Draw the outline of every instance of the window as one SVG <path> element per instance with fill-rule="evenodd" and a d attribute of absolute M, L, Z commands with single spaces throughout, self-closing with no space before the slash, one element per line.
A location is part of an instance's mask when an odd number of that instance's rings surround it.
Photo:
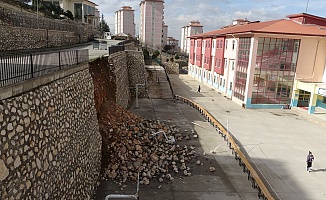
<path fill-rule="evenodd" d="M 228 40 L 226 40 L 225 47 L 226 50 L 228 45 Z"/>
<path fill-rule="evenodd" d="M 232 67 L 232 70 L 234 70 L 235 61 L 233 59 L 231 63 Z"/>
<path fill-rule="evenodd" d="M 220 80 L 220 86 L 222 86 L 223 79 L 221 77 Z"/>
<path fill-rule="evenodd" d="M 251 104 L 287 104 L 290 100 L 293 86 L 295 70 L 296 70 L 298 51 L 300 43 L 300 40 L 280 38 L 265 38 L 263 37 L 258 39 L 258 43 L 257 52 L 255 73 L 254 77 Z M 239 47 L 240 52 L 241 47 Z"/>
<path fill-rule="evenodd" d="M 225 61 L 225 66 L 223 67 L 227 68 L 228 66 L 228 62 L 226 58 Z"/>
<path fill-rule="evenodd" d="M 326 104 L 326 97 L 323 97 L 323 99 L 322 103 Z"/>
<path fill-rule="evenodd" d="M 214 81 L 212 82 L 216 83 L 216 79 L 217 79 L 216 75 L 214 75 Z M 324 99 L 325 99 L 325 98 L 324 97 Z"/>
<path fill-rule="evenodd" d="M 229 87 L 230 92 L 232 89 L 232 82 L 230 82 Z"/>
<path fill-rule="evenodd" d="M 223 87 L 225 87 L 225 78 L 223 81 Z"/>
<path fill-rule="evenodd" d="M 236 49 L 235 48 L 235 40 L 232 40 L 232 50 Z"/>
<path fill-rule="evenodd" d="M 219 46 L 219 40 L 217 40 L 217 47 L 216 47 L 218 50 Z"/>
<path fill-rule="evenodd" d="M 75 19 L 80 20 L 82 19 L 82 4 L 80 3 L 75 3 L 74 6 L 74 15 Z"/>
<path fill-rule="evenodd" d="M 212 46 L 212 48 L 215 48 L 215 41 L 213 41 Z"/>
<path fill-rule="evenodd" d="M 248 38 L 240 38 L 239 40 L 238 59 L 235 76 L 234 94 L 234 98 L 235 97 L 243 101 L 244 101 L 246 84 L 247 78 L 247 73 L 249 62 L 249 50 L 251 42 L 251 38 L 247 37 Z"/>

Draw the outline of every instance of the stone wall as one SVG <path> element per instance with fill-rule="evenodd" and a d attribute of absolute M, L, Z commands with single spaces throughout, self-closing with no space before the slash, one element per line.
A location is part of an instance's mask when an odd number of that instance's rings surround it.
<path fill-rule="evenodd" d="M 163 63 L 168 74 L 179 74 L 179 64 L 174 62 L 170 62 L 171 61 L 167 62 L 163 62 Z"/>
<path fill-rule="evenodd" d="M 32 90 L 0 101 L 0 156 L 0 165 L 1 199 L 91 199 L 99 177 L 101 154 L 101 141 L 94 102 L 94 90 L 91 77 L 88 68 Z"/>
<path fill-rule="evenodd" d="M 57 47 L 70 45 L 88 41 L 92 37 L 92 33 L 85 33 L 80 35 L 75 32 L 62 31 L 41 29 L 34 29 L 18 27 L 6 26 L 0 26 L 0 51 L 11 51 L 18 50 L 35 49 L 51 47 Z"/>
<path fill-rule="evenodd" d="M 107 57 L 98 58 L 98 59 L 90 63 L 90 67 L 91 73 L 93 77 L 95 88 L 95 101 L 96 107 L 99 112 L 103 103 L 106 101 L 112 101 L 125 108 L 127 108 L 132 98 L 135 94 L 135 90 L 136 84 L 144 84 L 146 81 L 146 74 L 143 54 L 142 51 L 137 51 L 127 50 L 112 54 Z M 143 87 L 139 87 L 140 89 L 139 91 L 142 96 L 146 96 L 146 89 L 143 85 Z"/>
<path fill-rule="evenodd" d="M 135 98 L 135 90 L 136 84 L 146 84 L 146 76 L 145 63 L 143 53 L 142 51 L 125 51 L 127 55 L 127 62 L 129 78 L 129 84 L 131 92 L 131 96 Z M 147 97 L 148 95 L 146 91 L 147 90 L 146 86 L 140 86 L 139 89 L 139 96 L 142 97 Z"/>

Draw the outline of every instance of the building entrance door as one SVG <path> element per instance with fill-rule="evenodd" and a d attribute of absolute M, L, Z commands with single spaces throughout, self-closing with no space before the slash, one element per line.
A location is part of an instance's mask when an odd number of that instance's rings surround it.
<path fill-rule="evenodd" d="M 309 107 L 309 105 L 310 97 L 311 93 L 303 90 L 300 90 L 299 92 L 298 107 Z"/>

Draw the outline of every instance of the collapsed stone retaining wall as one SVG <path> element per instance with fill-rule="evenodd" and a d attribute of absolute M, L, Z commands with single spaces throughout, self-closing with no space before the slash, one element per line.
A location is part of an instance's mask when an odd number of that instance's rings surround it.
<path fill-rule="evenodd" d="M 99 58 L 91 63 L 90 62 L 90 67 L 91 73 L 93 77 L 95 88 L 95 102 L 97 110 L 100 111 L 101 106 L 106 100 L 112 101 L 125 108 L 127 108 L 131 100 L 131 98 L 135 96 L 135 89 L 137 84 L 145 84 L 146 80 L 146 75 L 144 59 L 142 51 L 125 50 L 125 51 L 118 52 L 110 55 L 106 57 Z M 144 96 L 146 94 L 146 90 L 145 86 L 139 86 L 139 94 Z"/>
<path fill-rule="evenodd" d="M 34 89 L 28 92 L 6 99 L 0 100 L 0 183 L 0 199 L 91 199 L 99 177 L 101 156 L 101 137 L 99 130 L 96 112 L 94 105 L 94 90 L 89 70 L 85 69 L 71 75 Z"/>

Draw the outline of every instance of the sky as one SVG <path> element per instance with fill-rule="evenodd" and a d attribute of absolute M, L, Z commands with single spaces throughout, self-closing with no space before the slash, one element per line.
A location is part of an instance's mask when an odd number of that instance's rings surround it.
<path fill-rule="evenodd" d="M 204 32 L 220 29 L 223 26 L 231 24 L 233 19 L 246 18 L 251 21 L 265 21 L 277 19 L 282 19 L 291 14 L 296 14 L 305 12 L 322 17 L 326 17 L 326 0 L 165 0 L 164 7 L 164 21 L 167 26 L 168 24 L 168 35 L 180 41 L 182 27 L 188 25 L 191 20 L 198 20 L 203 26 Z M 140 0 L 90 0 L 95 3 L 96 3 L 101 15 L 103 14 L 105 20 L 110 27 L 112 33 L 114 33 L 114 23 L 115 11 L 119 10 L 122 6 L 131 6 L 135 11 L 136 36 L 138 35 L 139 29 L 140 15 L 139 6 Z"/>

